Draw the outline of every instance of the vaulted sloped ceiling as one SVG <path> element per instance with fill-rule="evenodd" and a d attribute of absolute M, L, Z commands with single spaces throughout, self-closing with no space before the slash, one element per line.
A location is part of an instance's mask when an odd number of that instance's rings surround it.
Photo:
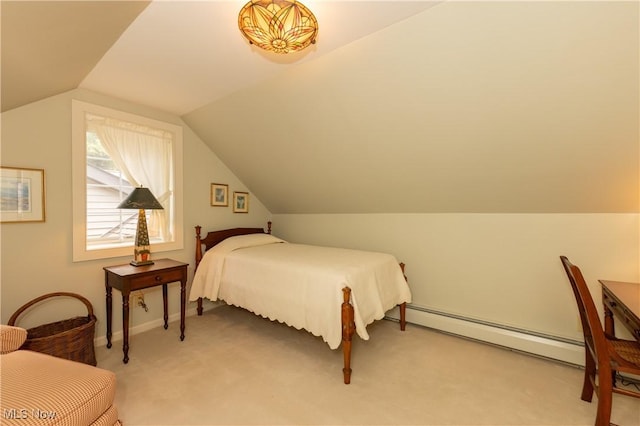
<path fill-rule="evenodd" d="M 578 2 L 446 2 L 344 47 L 328 55 L 303 64 L 186 115 L 184 119 L 275 213 L 456 212 L 638 212 L 639 181 L 638 3 Z"/>
<path fill-rule="evenodd" d="M 1 27 L 1 53 L 2 57 L 1 92 L 2 112 L 10 109 L 76 88 L 130 24 L 149 3 L 148 1 L 10 1 L 4 0 L 0 3 Z"/>
<path fill-rule="evenodd" d="M 248 46 L 236 31 L 237 2 L 151 2 L 105 53 L 105 43 L 94 43 L 103 56 L 77 85 L 178 114 L 273 213 L 498 212 L 527 213 L 639 212 L 639 2 L 491 2 L 305 1 L 317 14 L 321 27 L 317 46 L 296 56 L 274 57 Z M 5 50 L 5 15 L 3 10 L 2 51 L 3 96 L 6 70 L 16 72 L 12 62 L 7 66 Z M 83 25 L 73 19 L 64 26 L 81 39 Z"/>

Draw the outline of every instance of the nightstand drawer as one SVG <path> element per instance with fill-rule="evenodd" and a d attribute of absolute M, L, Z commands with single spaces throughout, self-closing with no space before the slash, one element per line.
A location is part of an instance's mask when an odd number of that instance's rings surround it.
<path fill-rule="evenodd" d="M 182 270 L 174 270 L 172 271 L 159 271 L 154 274 L 145 276 L 135 277 L 131 279 L 131 290 L 136 290 L 148 287 L 175 282 L 183 279 L 183 274 Z"/>

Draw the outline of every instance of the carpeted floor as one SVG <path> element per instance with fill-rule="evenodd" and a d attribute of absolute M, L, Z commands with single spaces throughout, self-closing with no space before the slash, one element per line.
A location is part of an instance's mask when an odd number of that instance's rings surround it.
<path fill-rule="evenodd" d="M 354 337 L 351 385 L 342 382 L 342 350 L 332 351 L 320 338 L 265 319 L 238 308 L 222 306 L 205 313 L 202 317 L 187 317 L 185 341 L 180 342 L 178 322 L 169 323 L 169 330 L 159 328 L 130 337 L 129 364 L 122 364 L 122 341 L 116 341 L 111 349 L 97 347 L 98 366 L 116 372 L 118 383 L 116 402 L 124 426 L 147 425 L 591 425 L 595 420 L 596 396 L 590 405 L 580 399 L 583 370 L 566 365 L 447 335 L 409 324 L 405 332 L 400 332 L 397 322 L 382 320 L 369 326 L 370 341 Z M 622 426 L 640 425 L 640 400 L 614 394 L 612 422 Z"/>

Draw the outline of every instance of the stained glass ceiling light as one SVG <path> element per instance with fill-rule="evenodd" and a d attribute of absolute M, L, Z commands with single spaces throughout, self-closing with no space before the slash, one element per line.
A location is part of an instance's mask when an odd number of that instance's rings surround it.
<path fill-rule="evenodd" d="M 312 12 L 300 2 L 293 0 L 251 0 L 239 11 L 238 24 L 241 32 L 249 42 L 265 50 L 283 54 L 302 50 L 315 42 L 318 30 L 318 23 Z"/>

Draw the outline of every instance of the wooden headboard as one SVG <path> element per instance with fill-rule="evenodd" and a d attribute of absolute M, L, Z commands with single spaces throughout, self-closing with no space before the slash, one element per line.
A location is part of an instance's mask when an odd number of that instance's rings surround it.
<path fill-rule="evenodd" d="M 201 226 L 196 226 L 196 255 L 195 253 L 196 269 L 203 256 L 202 246 L 205 245 L 205 252 L 217 244 L 226 239 L 233 236 L 244 235 L 258 233 L 266 233 L 271 234 L 271 228 L 272 222 L 269 220 L 267 231 L 262 228 L 234 228 L 221 230 L 217 231 L 209 232 L 205 238 L 201 238 Z"/>

